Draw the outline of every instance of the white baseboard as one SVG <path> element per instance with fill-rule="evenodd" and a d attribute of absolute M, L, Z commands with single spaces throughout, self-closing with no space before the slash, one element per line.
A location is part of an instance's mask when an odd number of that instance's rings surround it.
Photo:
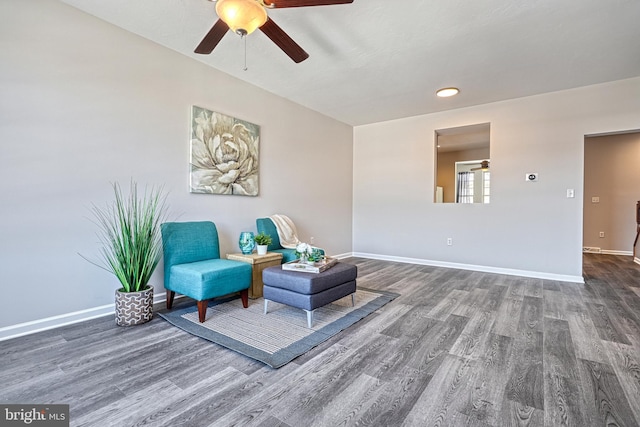
<path fill-rule="evenodd" d="M 631 251 L 610 250 L 602 249 L 598 247 L 584 247 L 583 249 L 583 253 L 603 254 L 610 255 L 629 256 L 633 256 L 633 252 Z"/>
<path fill-rule="evenodd" d="M 583 247 L 583 253 L 595 253 L 600 254 L 602 251 L 600 247 Z"/>
<path fill-rule="evenodd" d="M 601 254 L 613 255 L 626 256 L 633 256 L 633 252 L 631 251 L 608 250 L 601 250 Z"/>
<path fill-rule="evenodd" d="M 0 328 L 0 341 L 6 340 L 30 334 L 60 327 L 93 319 L 110 315 L 115 316 L 115 303 L 64 314 L 22 323 L 6 327 Z M 161 303 L 166 301 L 166 293 L 158 294 L 154 294 L 154 304 Z"/>
<path fill-rule="evenodd" d="M 344 254 L 332 255 L 331 256 L 332 258 L 341 259 L 343 259 L 348 258 L 353 256 L 353 254 L 351 253 L 342 253 Z"/>
<path fill-rule="evenodd" d="M 339 260 L 350 257 L 356 257 L 414 264 L 458 269 L 492 273 L 561 281 L 579 283 L 584 283 L 583 277 L 510 269 L 428 260 L 364 253 L 354 252 L 332 255 Z M 0 328 L 0 341 L 35 333 L 105 316 L 114 315 L 115 305 L 110 304 L 102 306 L 23 323 L 6 327 Z M 166 302 L 166 293 L 154 294 L 154 304 Z M 635 258 L 635 262 L 640 264 L 640 259 Z M 182 296 L 176 296 L 177 300 Z M 620 251 L 608 251 L 612 252 L 622 252 Z"/>
<path fill-rule="evenodd" d="M 584 278 L 580 276 L 565 275 L 541 272 L 493 267 L 447 262 L 410 258 L 374 254 L 354 252 L 352 256 L 365 258 L 415 264 L 449 268 L 501 274 L 517 276 L 576 283 L 584 283 Z"/>
<path fill-rule="evenodd" d="M 635 263 L 640 264 L 640 258 L 636 257 L 635 256 L 634 261 Z"/>

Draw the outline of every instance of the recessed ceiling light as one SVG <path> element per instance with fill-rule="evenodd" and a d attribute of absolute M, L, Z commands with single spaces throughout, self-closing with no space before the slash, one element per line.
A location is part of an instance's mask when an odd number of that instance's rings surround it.
<path fill-rule="evenodd" d="M 454 87 L 447 87 L 449 88 L 445 88 L 439 89 L 435 94 L 439 97 L 450 97 L 455 95 L 459 93 L 459 89 Z"/>

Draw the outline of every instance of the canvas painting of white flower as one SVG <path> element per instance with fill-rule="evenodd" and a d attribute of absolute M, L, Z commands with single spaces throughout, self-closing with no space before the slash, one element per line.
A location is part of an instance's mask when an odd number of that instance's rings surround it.
<path fill-rule="evenodd" d="M 258 170 L 260 127 L 254 124 L 193 105 L 192 110 L 190 192 L 195 193 L 226 194 L 252 196 L 258 196 Z"/>

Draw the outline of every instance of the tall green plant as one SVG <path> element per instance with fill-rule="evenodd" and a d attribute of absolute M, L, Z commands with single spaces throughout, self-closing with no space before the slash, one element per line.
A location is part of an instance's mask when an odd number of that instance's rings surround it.
<path fill-rule="evenodd" d="M 92 211 L 95 217 L 95 222 L 99 228 L 98 236 L 102 246 L 101 253 L 101 260 L 97 262 L 84 257 L 90 262 L 108 271 L 116 276 L 122 285 L 124 292 L 138 292 L 146 287 L 162 255 L 162 243 L 160 225 L 165 221 L 167 212 L 166 199 L 162 188 L 145 189 L 143 197 L 138 196 L 137 183 L 132 180 L 128 198 L 124 196 L 118 183 L 112 184 L 116 200 L 102 208 L 93 204 Z"/>

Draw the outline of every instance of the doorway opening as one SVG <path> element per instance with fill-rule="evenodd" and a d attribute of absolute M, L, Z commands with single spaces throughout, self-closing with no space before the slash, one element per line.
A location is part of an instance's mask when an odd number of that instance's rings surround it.
<path fill-rule="evenodd" d="M 583 217 L 583 253 L 590 253 L 628 256 L 640 265 L 640 247 L 634 251 L 634 241 L 640 228 L 640 215 L 637 211 L 637 205 L 640 200 L 640 130 L 631 130 L 604 134 L 586 135 L 584 139 L 584 180 Z"/>

